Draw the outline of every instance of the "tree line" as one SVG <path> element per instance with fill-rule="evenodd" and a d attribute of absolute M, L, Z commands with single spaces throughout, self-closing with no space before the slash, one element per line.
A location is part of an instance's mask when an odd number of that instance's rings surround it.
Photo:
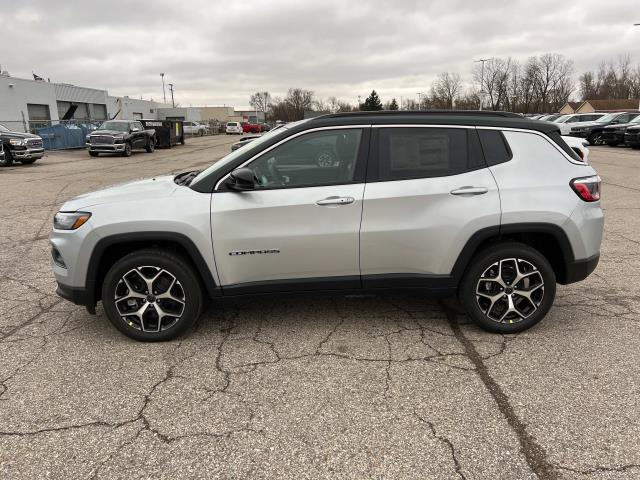
<path fill-rule="evenodd" d="M 586 71 L 579 76 L 576 85 L 573 61 L 560 54 L 547 53 L 537 56 L 533 56 L 522 62 L 511 58 L 492 58 L 475 65 L 472 73 L 474 84 L 466 88 L 459 73 L 445 72 L 439 74 L 425 93 L 418 99 L 391 99 L 384 104 L 375 90 L 361 103 L 355 105 L 332 96 L 325 100 L 316 98 L 313 91 L 300 88 L 290 88 L 285 97 L 273 97 L 267 92 L 257 92 L 250 97 L 250 105 L 257 110 L 263 112 L 268 120 L 296 121 L 304 118 L 305 112 L 311 111 L 336 113 L 363 110 L 382 110 L 461 109 L 478 110 L 482 104 L 483 109 L 511 111 L 522 113 L 538 113 L 557 112 L 576 92 L 581 100 L 594 99 L 621 99 L 640 98 L 640 65 L 633 65 L 630 55 L 620 57 L 617 62 L 610 61 L 601 63 L 596 71 Z"/>

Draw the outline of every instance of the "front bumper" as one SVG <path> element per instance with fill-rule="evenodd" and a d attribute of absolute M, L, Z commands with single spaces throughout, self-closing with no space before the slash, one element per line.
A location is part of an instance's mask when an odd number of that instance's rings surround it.
<path fill-rule="evenodd" d="M 640 132 L 636 132 L 638 133 L 626 133 L 624 137 L 624 141 L 626 145 L 633 146 L 635 146 L 640 145 Z"/>
<path fill-rule="evenodd" d="M 587 131 L 571 131 L 570 134 L 570 136 L 582 138 L 587 138 L 589 132 Z"/>
<path fill-rule="evenodd" d="M 125 148 L 125 143 L 119 144 L 96 144 L 86 143 L 87 149 L 92 152 L 105 152 L 110 153 L 119 152 L 123 152 Z"/>
<path fill-rule="evenodd" d="M 14 159 L 38 159 L 42 157 L 45 152 L 43 148 L 30 148 L 29 147 L 22 149 L 17 149 L 10 151 Z"/>
<path fill-rule="evenodd" d="M 622 143 L 624 140 L 624 132 L 610 131 L 605 130 L 602 135 L 602 139 L 604 142 L 615 143 Z"/>

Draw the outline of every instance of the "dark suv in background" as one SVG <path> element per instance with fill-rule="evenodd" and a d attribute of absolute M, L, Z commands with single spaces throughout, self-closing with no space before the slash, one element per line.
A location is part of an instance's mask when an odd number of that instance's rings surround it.
<path fill-rule="evenodd" d="M 602 141 L 608 145 L 613 147 L 625 143 L 625 136 L 626 130 L 630 127 L 634 127 L 640 125 L 640 115 L 638 112 L 635 117 L 631 119 L 628 123 L 620 123 L 607 126 L 603 130 L 602 137 Z"/>
<path fill-rule="evenodd" d="M 624 124 L 628 123 L 634 118 L 639 115 L 639 112 L 617 112 L 607 114 L 592 122 L 580 123 L 572 127 L 569 134 L 576 137 L 586 138 L 591 145 L 603 144 L 603 133 L 606 126 L 613 125 Z"/>

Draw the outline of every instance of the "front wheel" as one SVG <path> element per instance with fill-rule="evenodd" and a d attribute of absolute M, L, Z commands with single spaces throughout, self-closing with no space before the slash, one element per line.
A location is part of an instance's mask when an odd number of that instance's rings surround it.
<path fill-rule="evenodd" d="M 7 167 L 12 165 L 13 163 L 13 157 L 9 148 L 4 148 L 4 159 L 0 159 L 0 167 Z"/>
<path fill-rule="evenodd" d="M 483 250 L 474 257 L 462 280 L 459 292 L 460 300 L 470 318 L 483 329 L 495 333 L 515 333 L 528 329 L 543 319 L 553 304 L 556 288 L 556 279 L 553 269 L 546 258 L 538 251 L 524 244 L 511 242 L 496 245 Z"/>
<path fill-rule="evenodd" d="M 167 251 L 156 249 L 147 249 L 134 252 L 117 261 L 105 276 L 102 289 L 102 300 L 105 311 L 112 324 L 124 334 L 138 341 L 165 341 L 176 337 L 194 323 L 201 313 L 203 302 L 203 296 L 200 283 L 193 269 L 185 259 Z"/>
<path fill-rule="evenodd" d="M 130 157 L 132 153 L 132 150 L 131 143 L 127 142 L 126 144 L 125 142 L 124 152 L 123 150 L 122 156 L 126 157 Z"/>
<path fill-rule="evenodd" d="M 89 151 L 89 155 L 92 157 L 97 157 L 99 156 L 99 152 L 91 151 Z"/>
<path fill-rule="evenodd" d="M 25 165 L 32 164 L 37 160 L 36 158 L 32 158 L 30 159 L 21 159 L 20 162 Z"/>
<path fill-rule="evenodd" d="M 149 153 L 153 153 L 155 149 L 155 139 L 152 137 L 150 137 L 145 148 L 146 152 Z"/>
<path fill-rule="evenodd" d="M 601 134 L 595 133 L 588 135 L 587 139 L 590 145 L 600 145 L 602 142 L 602 138 Z"/>

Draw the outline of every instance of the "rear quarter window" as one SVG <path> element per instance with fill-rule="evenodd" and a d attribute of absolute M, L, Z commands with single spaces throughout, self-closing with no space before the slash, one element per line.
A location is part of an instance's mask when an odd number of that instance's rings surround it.
<path fill-rule="evenodd" d="M 512 159 L 513 155 L 511 150 L 502 132 L 498 130 L 487 130 L 479 129 L 478 133 L 487 165 L 491 166 L 506 162 Z"/>

